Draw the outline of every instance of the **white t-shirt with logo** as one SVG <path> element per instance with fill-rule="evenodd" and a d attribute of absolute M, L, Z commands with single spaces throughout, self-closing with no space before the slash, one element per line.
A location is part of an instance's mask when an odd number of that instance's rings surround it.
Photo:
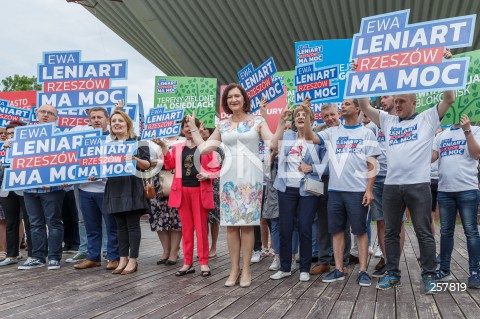
<path fill-rule="evenodd" d="M 290 150 L 288 154 L 286 159 L 287 167 L 287 174 L 286 187 L 292 187 L 299 188 L 301 179 L 304 178 L 304 173 L 298 170 L 300 166 L 305 153 L 305 149 L 306 147 L 304 139 L 297 139 L 294 146 Z"/>
<path fill-rule="evenodd" d="M 387 153 L 386 151 L 388 169 L 385 182 L 386 185 L 404 185 L 422 183 L 430 183 L 430 174 L 431 150 L 435 133 L 440 124 L 437 106 L 418 114 L 413 119 L 409 119 L 400 121 L 400 117 L 379 112 L 381 128 L 384 133 L 387 144 Z"/>
<path fill-rule="evenodd" d="M 478 163 L 469 153 L 466 138 L 461 127 L 457 128 L 452 127 L 443 131 L 434 138 L 433 150 L 437 151 L 439 155 L 438 164 L 438 170 L 439 178 L 438 191 L 449 192 L 454 192 L 478 189 L 477 169 Z M 476 141 L 480 143 L 480 127 L 472 125 L 471 129 Z"/>
<path fill-rule="evenodd" d="M 386 151 L 387 145 L 385 137 L 385 135 L 381 129 L 375 124 L 375 123 L 371 122 L 364 126 L 371 130 L 375 135 L 379 144 L 379 148 L 381 153 L 377 158 L 378 164 L 378 168 L 377 166 L 378 171 L 377 176 L 386 176 L 387 172 L 387 166 Z M 387 114 L 387 113 L 381 110 L 379 110 L 379 112 L 383 112 Z"/>
<path fill-rule="evenodd" d="M 368 172 L 367 157 L 375 157 L 379 155 L 380 151 L 374 135 L 371 130 L 367 129 L 361 124 L 354 126 L 345 126 L 341 124 L 338 126 L 332 127 L 317 134 L 326 145 L 329 158 L 329 172 L 330 176 L 329 183 L 329 191 L 335 191 L 358 192 L 365 192 L 368 181 Z"/>

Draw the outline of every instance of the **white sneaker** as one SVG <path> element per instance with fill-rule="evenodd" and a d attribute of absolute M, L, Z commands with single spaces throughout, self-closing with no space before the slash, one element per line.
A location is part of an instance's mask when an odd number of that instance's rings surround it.
<path fill-rule="evenodd" d="M 300 275 L 300 279 L 298 280 L 305 282 L 310 280 L 310 276 L 308 272 L 301 272 Z"/>
<path fill-rule="evenodd" d="M 280 268 L 280 261 L 279 257 L 275 256 L 274 259 L 271 264 L 269 268 L 269 270 L 274 271 L 278 271 Z"/>
<path fill-rule="evenodd" d="M 291 272 L 285 272 L 279 271 L 269 277 L 272 278 L 270 279 L 277 280 L 291 276 Z"/>
<path fill-rule="evenodd" d="M 368 251 L 369 251 L 369 255 L 374 255 L 374 251 L 372 246 L 369 246 Z"/>
<path fill-rule="evenodd" d="M 296 262 L 296 260 L 292 260 L 291 265 L 291 272 L 294 272 L 295 271 L 297 267 Z"/>
<path fill-rule="evenodd" d="M 48 270 L 55 270 L 60 269 L 61 265 L 60 267 L 60 262 L 57 260 L 49 260 L 48 263 Z"/>
<path fill-rule="evenodd" d="M 374 256 L 377 258 L 379 258 L 383 257 L 383 254 L 381 250 L 379 245 L 377 245 L 376 248 Z"/>
<path fill-rule="evenodd" d="M 251 263 L 256 263 L 260 262 L 261 258 L 261 253 L 263 252 L 259 251 L 254 251 L 251 258 Z"/>

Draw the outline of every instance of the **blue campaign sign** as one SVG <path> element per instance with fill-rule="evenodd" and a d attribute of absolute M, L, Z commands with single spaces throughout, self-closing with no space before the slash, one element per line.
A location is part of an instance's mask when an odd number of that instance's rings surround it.
<path fill-rule="evenodd" d="M 0 99 L 0 127 L 6 127 L 10 121 L 17 120 L 23 121 L 24 122 L 28 122 L 30 118 L 31 110 L 9 106 L 9 101 Z"/>
<path fill-rule="evenodd" d="M 5 173 L 4 182 L 2 186 L 2 190 L 9 190 L 33 188 L 37 188 L 43 186 L 52 186 L 85 182 L 87 179 L 77 179 L 76 172 L 78 164 L 77 153 L 77 149 L 81 144 L 84 137 L 101 136 L 100 130 L 96 130 L 68 133 L 56 133 L 54 124 L 50 123 L 30 126 L 15 127 L 15 137 L 11 141 L 11 147 L 7 149 L 6 156 L 6 161 L 11 163 L 10 168 L 5 169 Z"/>
<path fill-rule="evenodd" d="M 307 97 L 311 99 L 313 105 L 325 102 L 341 102 L 343 99 L 346 74 L 350 68 L 349 57 L 352 41 L 351 39 L 338 39 L 334 40 L 323 40 L 299 42 L 295 42 L 296 66 L 294 78 L 295 90 L 295 103 L 300 103 Z"/>
<path fill-rule="evenodd" d="M 152 108 L 147 115 L 145 123 L 145 127 L 142 133 L 142 139 L 147 139 L 155 137 L 158 138 L 163 138 L 171 136 L 176 136 L 180 135 L 181 128 L 181 124 L 176 123 L 182 120 L 184 113 L 184 109 L 181 109 L 169 111 L 165 111 L 165 106 L 160 107 Z"/>
<path fill-rule="evenodd" d="M 252 62 L 237 73 L 240 80 L 239 84 L 243 86 L 247 92 L 247 94 L 251 101 L 251 107 L 253 113 L 259 108 L 260 101 L 265 97 L 269 103 L 270 102 L 278 98 L 284 94 L 282 82 L 278 79 L 274 79 L 274 76 L 277 70 L 272 56 L 257 68 L 253 68 Z"/>
<path fill-rule="evenodd" d="M 43 52 L 43 63 L 38 65 L 38 83 L 63 81 L 68 80 L 80 80 L 103 79 L 127 79 L 127 60 L 92 61 L 85 62 L 81 60 L 81 51 L 63 51 L 59 52 Z"/>
<path fill-rule="evenodd" d="M 6 152 L 4 148 L 3 149 L 4 142 L 0 142 L 0 166 L 2 166 L 6 163 L 5 160 Z"/>
<path fill-rule="evenodd" d="M 39 101 L 39 105 L 49 104 L 58 108 L 76 108 L 81 107 L 90 108 L 98 106 L 104 107 L 115 104 L 118 100 L 126 100 L 127 88 L 123 87 L 118 87 L 110 89 L 104 89 L 100 91 L 84 91 L 62 92 L 37 92 L 37 101 Z"/>
<path fill-rule="evenodd" d="M 95 61 L 81 61 L 81 51 L 66 51 L 64 52 L 47 52 L 43 54 L 43 63 L 38 65 L 38 82 L 43 84 L 43 91 L 37 94 L 38 105 L 48 104 L 61 108 L 91 107 L 98 106 L 106 106 L 115 104 L 119 100 L 126 100 L 127 89 L 124 87 L 111 87 L 111 80 L 127 79 L 127 60 Z"/>
<path fill-rule="evenodd" d="M 353 43 L 349 60 L 355 60 L 357 65 L 356 71 L 347 73 L 346 98 L 374 96 L 407 93 L 426 92 L 461 89 L 465 87 L 469 61 L 469 57 L 444 60 L 443 55 L 446 48 L 455 48 L 471 46 L 473 41 L 476 15 L 471 15 L 431 21 L 413 24 L 408 24 L 409 9 L 362 19 L 360 33 L 353 36 Z"/>
<path fill-rule="evenodd" d="M 76 174 L 78 179 L 84 179 L 91 176 L 97 178 L 103 178 L 119 176 L 126 176 L 135 174 L 136 168 L 136 161 L 126 160 L 126 156 L 131 156 L 135 154 L 138 146 L 136 141 L 114 141 L 106 142 L 106 136 L 91 137 L 84 138 L 78 149 L 78 157 L 79 165 Z"/>

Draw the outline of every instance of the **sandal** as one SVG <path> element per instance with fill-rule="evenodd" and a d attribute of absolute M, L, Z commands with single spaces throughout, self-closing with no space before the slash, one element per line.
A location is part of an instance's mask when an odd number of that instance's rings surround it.
<path fill-rule="evenodd" d="M 188 269 L 186 270 L 178 270 L 175 274 L 175 276 L 183 276 L 187 274 L 190 274 L 195 272 L 195 268 L 194 270 L 193 265 L 190 265 Z"/>
<path fill-rule="evenodd" d="M 168 260 L 168 258 L 165 262 L 165 265 L 173 265 L 177 264 L 177 261 Z"/>
<path fill-rule="evenodd" d="M 201 270 L 201 275 L 202 277 L 206 277 L 211 276 L 211 270 L 209 269 L 207 270 Z"/>
<path fill-rule="evenodd" d="M 1 261 L 5 260 L 7 256 L 6 257 L 7 253 L 5 251 L 1 251 L 0 254 L 0 261 Z"/>

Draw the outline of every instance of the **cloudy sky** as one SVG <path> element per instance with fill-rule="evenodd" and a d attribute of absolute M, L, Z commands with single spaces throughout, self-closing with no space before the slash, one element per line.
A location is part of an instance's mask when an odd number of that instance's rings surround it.
<path fill-rule="evenodd" d="M 42 62 L 42 52 L 82 50 L 82 60 L 105 60 L 128 59 L 128 80 L 122 81 L 112 81 L 112 86 L 128 86 L 128 102 L 137 103 L 137 94 L 140 94 L 146 108 L 153 105 L 154 76 L 165 74 L 156 67 L 85 9 L 78 4 L 68 3 L 64 0 L 0 0 L 2 26 L 0 32 L 0 79 L 16 74 L 31 76 L 37 76 L 37 64 Z"/>

